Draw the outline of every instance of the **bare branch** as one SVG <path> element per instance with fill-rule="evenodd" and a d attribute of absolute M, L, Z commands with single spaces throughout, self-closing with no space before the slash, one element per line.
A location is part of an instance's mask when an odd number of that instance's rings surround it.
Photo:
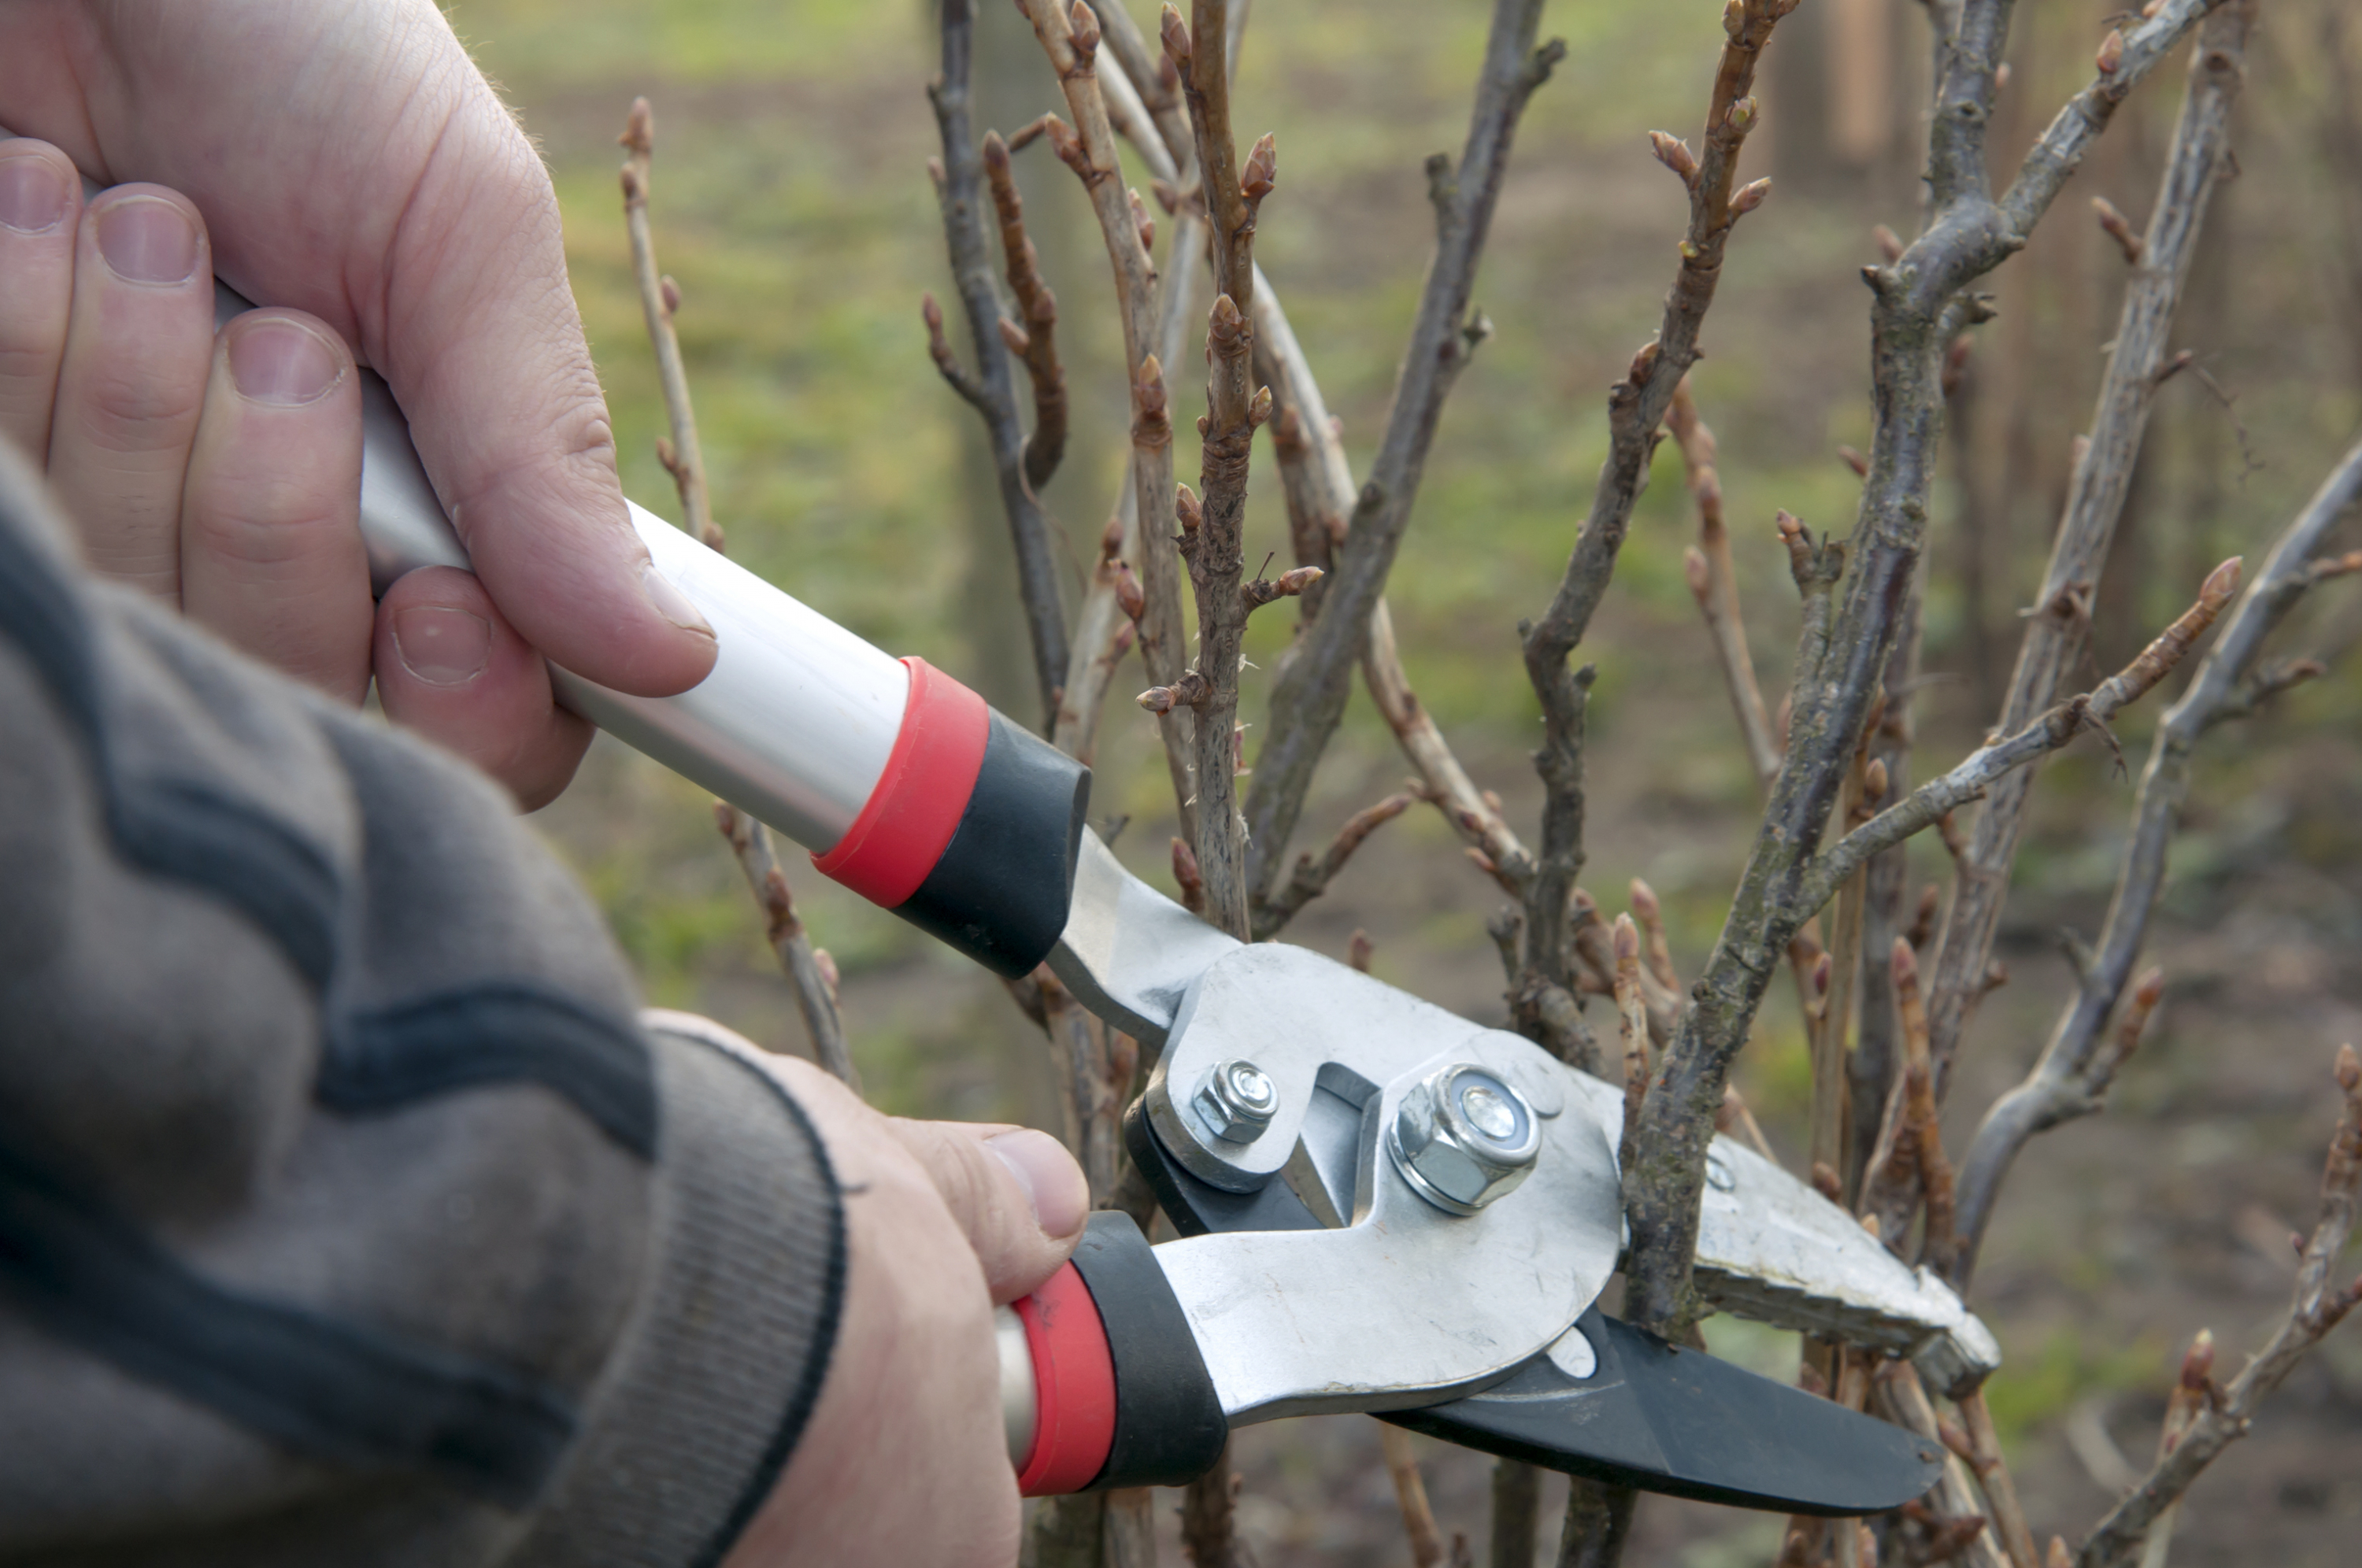
<path fill-rule="evenodd" d="M 2211 572 L 2196 602 L 2129 665 L 2089 693 L 2059 703 L 2014 734 L 1983 746 L 1951 770 L 1914 790 L 1908 798 L 1852 832 L 1822 856 L 1798 895 L 1814 909 L 1869 857 L 1932 825 L 1955 808 L 1988 794 L 1997 781 L 2092 729 L 2105 735 L 2108 721 L 2151 689 L 2175 668 L 2230 601 L 2239 585 L 2242 559 L 2232 557 Z"/>
<path fill-rule="evenodd" d="M 1965 289 L 2018 246 L 2057 190 L 2031 172 L 2020 179 L 2024 198 L 2009 221 L 1987 193 L 1984 136 L 2009 6 L 2005 0 L 1965 0 L 1938 45 L 1938 87 L 1928 167 L 1933 208 L 1926 229 L 1894 262 L 1865 271 L 1873 293 L 1872 361 L 1877 421 L 1843 594 L 1822 658 L 1800 672 L 1793 695 L 1784 761 L 1719 939 L 1648 1102 L 1643 1170 L 1625 1187 L 1632 1240 L 1627 1264 L 1627 1307 L 1634 1320 L 1661 1333 L 1679 1333 L 1697 1309 L 1690 1275 L 1710 1125 L 1733 1059 L 1745 1042 L 1779 955 L 1811 911 L 1796 905 L 1873 700 L 1905 622 L 1925 533 L 1941 429 L 1943 370 L 1959 329 L 1990 313 Z M 2168 0 L 2134 31 L 2103 91 L 2070 108 L 2093 136 L 2114 104 L 2216 0 Z M 2064 177 L 2091 138 L 2080 131 L 2036 149 Z"/>
<path fill-rule="evenodd" d="M 860 1093 L 860 1080 L 850 1056 L 837 1005 L 833 965 L 811 944 L 765 826 L 726 801 L 714 802 L 715 823 L 730 845 L 766 918 L 766 937 L 789 976 L 807 1032 L 814 1062 Z"/>
<path fill-rule="evenodd" d="M 1698 415 L 1686 376 L 1676 386 L 1664 425 L 1679 446 L 1699 524 L 1699 545 L 1685 560 L 1688 582 L 1712 637 L 1741 735 L 1759 780 L 1767 788 L 1779 767 L 1779 756 L 1745 634 L 1727 531 L 1725 525 L 1715 436 Z"/>
<path fill-rule="evenodd" d="M 2299 1361 L 2362 1299 L 2362 1280 L 2344 1285 L 2333 1277 L 2351 1230 L 2357 1197 L 2362 1194 L 2362 1060 L 2350 1043 L 2338 1052 L 2334 1075 L 2343 1100 L 2323 1173 L 2318 1220 L 2302 1250 L 2290 1311 L 2266 1347 L 2221 1394 L 2208 1399 L 2190 1420 L 2187 1430 L 2136 1489 L 2100 1523 L 2077 1557 L 2077 1568 L 2120 1568 L 2136 1561 L 2147 1530 L 2222 1451 L 2247 1433 L 2263 1401 L 2281 1384 Z"/>
<path fill-rule="evenodd" d="M 2088 443 L 2081 448 L 2035 611 L 2027 624 L 1997 728 L 2014 733 L 2051 704 L 2083 656 L 2089 636 L 2088 596 L 2103 572 L 2144 438 L 2176 311 L 2215 187 L 2230 165 L 2230 115 L 2243 83 L 2245 45 L 2253 0 L 2242 0 L 2213 16 L 2203 29 L 2153 213 L 2124 301 Z M 2031 771 L 1997 780 L 1970 834 L 1934 975 L 1929 1007 L 1939 1096 L 1981 986 L 2024 827 L 2034 775 Z M 2129 73 L 2154 63 L 2180 35 L 2167 26 L 2173 16 L 2211 10 L 2215 0 L 2182 0 L 2125 37 L 2125 55 L 2060 114 L 2005 201 L 2047 201 L 2087 144 L 2130 86 Z M 2021 237 L 2040 209 L 2010 219 Z"/>
<path fill-rule="evenodd" d="M 1000 332 L 1010 349 L 1025 362 L 1033 396 L 1034 425 L 1024 445 L 1023 471 L 1028 484 L 1039 494 L 1062 460 L 1066 439 L 1067 412 L 1064 370 L 1056 350 L 1054 335 L 1058 315 L 1054 295 L 1040 274 L 1038 251 L 1025 231 L 1021 196 L 1017 189 L 1007 147 L 996 132 L 987 132 L 980 153 L 1000 227 L 1006 275 L 1018 310 L 1018 322 L 1002 319 Z"/>
<path fill-rule="evenodd" d="M 627 226 L 644 316 L 657 358 L 670 436 L 659 445 L 659 455 L 676 482 L 690 531 L 718 554 L 725 549 L 725 537 L 712 517 L 701 449 L 673 320 L 680 297 L 678 286 L 657 270 L 648 206 L 653 146 L 653 115 L 646 97 L 635 99 L 621 142 L 628 152 L 621 175 Z M 851 1061 L 837 1005 L 834 968 L 826 955 L 812 946 L 765 826 L 728 801 L 714 801 L 716 825 L 729 843 L 765 917 L 766 936 L 790 980 L 814 1061 L 859 1093 L 859 1077 Z"/>
<path fill-rule="evenodd" d="M 1434 1568 L 1445 1560 L 1446 1545 L 1436 1521 L 1419 1470 L 1412 1435 L 1402 1428 L 1383 1421 L 1379 1423 L 1382 1454 L 1396 1493 L 1415 1568 Z"/>
<path fill-rule="evenodd" d="M 2303 510 L 2277 538 L 2264 566 L 2232 613 L 2181 698 L 2162 716 L 2135 802 L 2131 842 L 2094 954 L 2033 1070 L 1989 1110 L 1962 1165 L 1959 1255 L 1955 1276 L 1963 1286 L 1973 1274 L 1976 1253 L 2007 1171 L 2025 1142 L 2039 1132 L 2098 1110 L 2115 1062 L 2099 1055 L 2103 1031 L 2133 973 L 2165 877 L 2169 849 L 2188 795 L 2191 753 L 2219 714 L 2238 699 L 2266 637 L 2313 580 L 2312 567 L 2329 531 L 2362 496 L 2362 442 L 2356 442 Z"/>
<path fill-rule="evenodd" d="M 1266 941 L 1276 935 L 1307 903 L 1320 896 L 1363 843 L 1374 830 L 1398 816 L 1420 797 L 1408 790 L 1390 795 L 1351 817 L 1323 855 L 1317 859 L 1308 853 L 1299 856 L 1286 887 L 1270 900 L 1257 900 L 1253 911 L 1253 941 Z"/>
<path fill-rule="evenodd" d="M 1965 1424 L 1965 1446 L 1956 1451 L 1966 1461 L 1986 1499 L 1988 1510 L 2013 1568 L 2040 1568 L 2031 1530 L 2006 1463 L 1981 1388 L 1957 1403 Z"/>
<path fill-rule="evenodd" d="M 1471 131 L 1455 176 L 1442 159 L 1430 160 L 1431 184 L 1441 179 L 1449 198 L 1439 205 L 1438 243 L 1394 394 L 1387 431 L 1359 500 L 1319 618 L 1290 665 L 1274 681 L 1267 725 L 1246 804 L 1252 885 L 1265 889 L 1275 879 L 1316 765 L 1342 715 L 1352 667 L 1363 655 L 1371 622 L 1407 523 L 1445 395 L 1468 358 L 1473 282 L 1523 105 L 1563 53 L 1562 44 L 1533 48 L 1543 0 L 1496 0 Z"/>
<path fill-rule="evenodd" d="M 1101 558 L 1087 587 L 1078 618 L 1054 740 L 1060 749 L 1087 762 L 1091 759 L 1101 713 L 1110 690 L 1115 667 L 1138 640 L 1147 596 L 1132 564 L 1144 559 L 1133 472 L 1137 453 L 1131 454 L 1113 517 L 1102 537 Z M 1198 270 L 1193 264 L 1168 267 L 1160 283 L 1155 351 L 1160 363 L 1179 361 L 1190 322 Z M 1185 215 L 1175 221 L 1170 243 L 1175 257 L 1192 258 L 1202 247 L 1205 226 L 1201 217 Z M 1153 547 L 1163 551 L 1165 541 L 1159 537 Z"/>
<path fill-rule="evenodd" d="M 1256 372 L 1275 392 L 1274 449 L 1287 500 L 1292 547 L 1298 564 L 1329 567 L 1354 503 L 1351 469 L 1312 371 L 1275 292 L 1258 271 L 1254 301 Z M 1397 648 L 1389 611 L 1382 596 L 1374 609 L 1362 662 L 1365 684 L 1431 801 L 1470 846 L 1484 855 L 1496 879 L 1519 887 L 1531 876 L 1531 857 L 1492 800 L 1475 786 L 1410 684 Z M 1309 590 L 1301 600 L 1307 624 L 1318 618 L 1326 584 Z M 1283 671 L 1297 653 L 1294 646 L 1281 657 Z"/>
<path fill-rule="evenodd" d="M 1145 600 L 1138 628 L 1142 661 L 1151 681 L 1168 686 L 1180 677 L 1185 661 L 1177 558 L 1160 545 L 1162 526 L 1175 494 L 1167 387 L 1157 350 L 1156 274 L 1122 182 L 1113 133 L 1096 69 L 1099 24 L 1089 9 L 1091 48 L 1080 47 L 1073 12 L 1060 0 L 1023 0 L 1023 6 L 1057 76 L 1075 124 L 1071 130 L 1054 123 L 1050 135 L 1084 183 L 1111 261 L 1132 409 L 1131 475 L 1142 537 L 1138 564 Z M 1191 714 L 1186 708 L 1160 714 L 1159 726 L 1184 834 L 1195 840 L 1197 821 Z"/>
<path fill-rule="evenodd" d="M 965 386 L 936 331 L 938 317 L 931 299 L 927 304 L 932 349 L 939 368 L 984 418 L 1004 513 L 1010 525 L 1046 733 L 1055 725 L 1057 691 L 1066 674 L 1069 653 L 1050 525 L 1025 475 L 1025 446 L 1001 332 L 1003 319 L 992 280 L 979 159 L 973 142 L 969 114 L 974 0 L 944 0 L 941 9 L 941 72 L 929 89 L 943 148 L 938 196 L 955 282 L 968 323 L 976 370 Z"/>

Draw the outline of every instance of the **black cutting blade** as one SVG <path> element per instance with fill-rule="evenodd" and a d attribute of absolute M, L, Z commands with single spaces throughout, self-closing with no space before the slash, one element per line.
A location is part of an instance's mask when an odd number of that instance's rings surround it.
<path fill-rule="evenodd" d="M 1743 1507 L 1838 1517 L 1883 1511 L 1922 1496 L 1939 1479 L 1944 1451 L 1915 1434 L 1698 1352 L 1679 1347 L 1600 1312 L 1595 1305 L 1578 1322 L 1596 1364 L 1580 1379 L 1540 1353 L 1481 1394 L 1381 1418 L 1444 1441 L 1610 1484 Z M 1124 1119 L 1128 1147 L 1181 1234 L 1319 1229 L 1320 1222 L 1284 1180 L 1273 1180 L 1251 1195 L 1226 1193 L 1191 1176 L 1166 1154 L 1137 1103 Z"/>
<path fill-rule="evenodd" d="M 1596 1357 L 1589 1377 L 1573 1378 L 1548 1356 L 1537 1356 L 1483 1394 L 1382 1418 L 1438 1439 L 1598 1481 L 1729 1506 L 1827 1516 L 1852 1516 L 1890 1509 L 1924 1494 L 1939 1480 L 1944 1451 L 1915 1434 L 1625 1324 L 1592 1308 L 1577 1324 Z"/>

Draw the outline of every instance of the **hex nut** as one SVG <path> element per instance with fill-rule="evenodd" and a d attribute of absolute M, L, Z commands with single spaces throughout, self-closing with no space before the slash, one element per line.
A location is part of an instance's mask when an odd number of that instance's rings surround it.
<path fill-rule="evenodd" d="M 1389 1155 L 1407 1182 L 1424 1198 L 1452 1214 L 1469 1216 L 1515 1188 L 1532 1171 L 1540 1147 L 1540 1121 L 1524 1096 L 1503 1077 L 1474 1063 L 1448 1065 L 1407 1092 L 1385 1135 Z"/>
<path fill-rule="evenodd" d="M 1208 1073 L 1190 1103 L 1209 1132 L 1222 1141 L 1242 1144 L 1251 1143 L 1268 1127 L 1277 1109 L 1277 1088 L 1268 1075 L 1250 1060 L 1230 1058 L 1217 1063 Z"/>

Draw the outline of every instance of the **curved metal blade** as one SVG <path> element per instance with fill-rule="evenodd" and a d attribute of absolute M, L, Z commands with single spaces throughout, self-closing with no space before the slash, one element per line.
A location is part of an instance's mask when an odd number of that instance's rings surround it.
<path fill-rule="evenodd" d="M 1893 1508 L 1926 1493 L 1942 1475 L 1943 1450 L 1915 1434 L 1692 1350 L 1676 1347 L 1593 1308 L 1577 1324 L 1584 1346 L 1562 1343 L 1480 1395 L 1381 1418 L 1447 1441 L 1612 1484 L 1736 1507 L 1829 1516 L 1853 1516 Z"/>

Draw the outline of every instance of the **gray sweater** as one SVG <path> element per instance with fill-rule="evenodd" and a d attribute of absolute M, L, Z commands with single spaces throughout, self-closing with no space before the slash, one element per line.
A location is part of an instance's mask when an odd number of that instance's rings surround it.
<path fill-rule="evenodd" d="M 0 1564 L 679 1565 L 717 1562 L 773 1484 L 813 1404 L 833 1342 L 845 1269 L 842 1213 L 825 1155 L 803 1113 L 758 1069 L 712 1044 L 642 1029 L 622 961 L 582 894 L 513 817 L 507 800 L 458 762 L 284 681 L 145 602 L 86 578 L 24 461 L 0 439 Z"/>

